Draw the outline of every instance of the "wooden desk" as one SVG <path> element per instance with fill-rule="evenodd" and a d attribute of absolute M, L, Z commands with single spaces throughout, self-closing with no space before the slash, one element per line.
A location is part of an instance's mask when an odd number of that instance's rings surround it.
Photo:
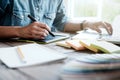
<path fill-rule="evenodd" d="M 24 68 L 15 69 L 11 69 L 7 68 L 4 64 L 3 65 L 1 61 L 0 63 L 0 80 L 61 80 L 59 76 L 59 73 L 61 68 L 64 64 L 64 61 L 60 61 L 58 62 L 54 62 L 42 65 L 37 65 Z M 52 44 L 42 45 L 48 47 L 51 49 L 56 50 L 59 52 L 67 54 L 70 56 L 72 55 L 73 57 L 73 53 L 75 55 L 86 55 L 85 53 L 87 52 L 75 52 L 74 50 L 70 49 L 66 49 L 62 47 L 56 46 L 55 43 L 50 43 Z M 28 43 L 18 42 L 0 42 L 0 47 L 7 47 L 19 45 L 25 44 L 29 44 Z M 120 78 L 118 79 L 119 80 Z"/>

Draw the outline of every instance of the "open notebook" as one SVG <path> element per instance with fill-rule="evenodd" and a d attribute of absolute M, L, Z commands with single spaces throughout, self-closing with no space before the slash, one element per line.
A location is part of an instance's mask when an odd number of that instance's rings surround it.
<path fill-rule="evenodd" d="M 22 62 L 20 56 L 21 55 L 19 55 L 17 50 L 18 46 L 6 48 L 0 48 L 0 60 L 6 65 L 10 68 L 15 68 L 29 66 L 39 64 L 41 64 L 53 61 L 64 59 L 66 58 L 66 55 L 60 53 L 56 51 L 50 49 L 46 47 L 42 46 L 38 44 L 28 44 L 24 45 L 20 45 L 19 48 L 20 48 L 22 53 L 23 53 L 25 62 Z"/>

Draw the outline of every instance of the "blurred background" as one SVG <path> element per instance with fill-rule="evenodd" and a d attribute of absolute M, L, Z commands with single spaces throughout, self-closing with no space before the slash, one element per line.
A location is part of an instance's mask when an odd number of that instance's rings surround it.
<path fill-rule="evenodd" d="M 78 21 L 87 19 L 88 20 L 101 20 L 106 21 L 110 23 L 112 23 L 112 22 L 117 15 L 120 15 L 120 0 L 65 0 L 65 5 L 67 9 L 66 12 L 67 10 L 68 17 L 72 20 L 76 20 Z"/>

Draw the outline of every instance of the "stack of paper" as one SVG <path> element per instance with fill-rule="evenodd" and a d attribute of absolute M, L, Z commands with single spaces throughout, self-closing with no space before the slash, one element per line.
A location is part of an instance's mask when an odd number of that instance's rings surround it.
<path fill-rule="evenodd" d="M 114 44 L 110 42 L 99 40 L 86 40 L 80 39 L 82 40 L 76 39 L 74 40 L 68 40 L 61 42 L 62 43 L 59 42 L 58 41 L 57 46 L 58 44 L 59 43 L 59 45 L 66 47 L 70 46 L 68 47 L 70 48 L 71 47 L 76 50 L 83 50 L 88 49 L 96 53 L 98 52 L 109 53 L 119 53 L 120 51 L 120 47 L 119 46 Z M 64 45 L 63 43 L 64 42 Z"/>

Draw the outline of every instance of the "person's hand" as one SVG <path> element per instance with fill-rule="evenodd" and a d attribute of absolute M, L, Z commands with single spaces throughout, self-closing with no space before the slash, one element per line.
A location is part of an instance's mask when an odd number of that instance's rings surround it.
<path fill-rule="evenodd" d="M 19 37 L 24 38 L 37 39 L 44 39 L 49 33 L 47 32 L 51 30 L 50 29 L 46 24 L 38 22 L 34 22 L 24 27 L 20 28 L 19 29 L 18 34 L 19 32 Z"/>
<path fill-rule="evenodd" d="M 83 25 L 83 29 L 88 29 L 89 28 L 98 32 L 99 33 L 101 33 L 101 29 L 99 28 L 105 28 L 108 33 L 108 34 L 112 35 L 113 31 L 111 24 L 110 24 L 106 22 L 98 21 L 99 22 L 94 22 L 84 21 Z"/>

